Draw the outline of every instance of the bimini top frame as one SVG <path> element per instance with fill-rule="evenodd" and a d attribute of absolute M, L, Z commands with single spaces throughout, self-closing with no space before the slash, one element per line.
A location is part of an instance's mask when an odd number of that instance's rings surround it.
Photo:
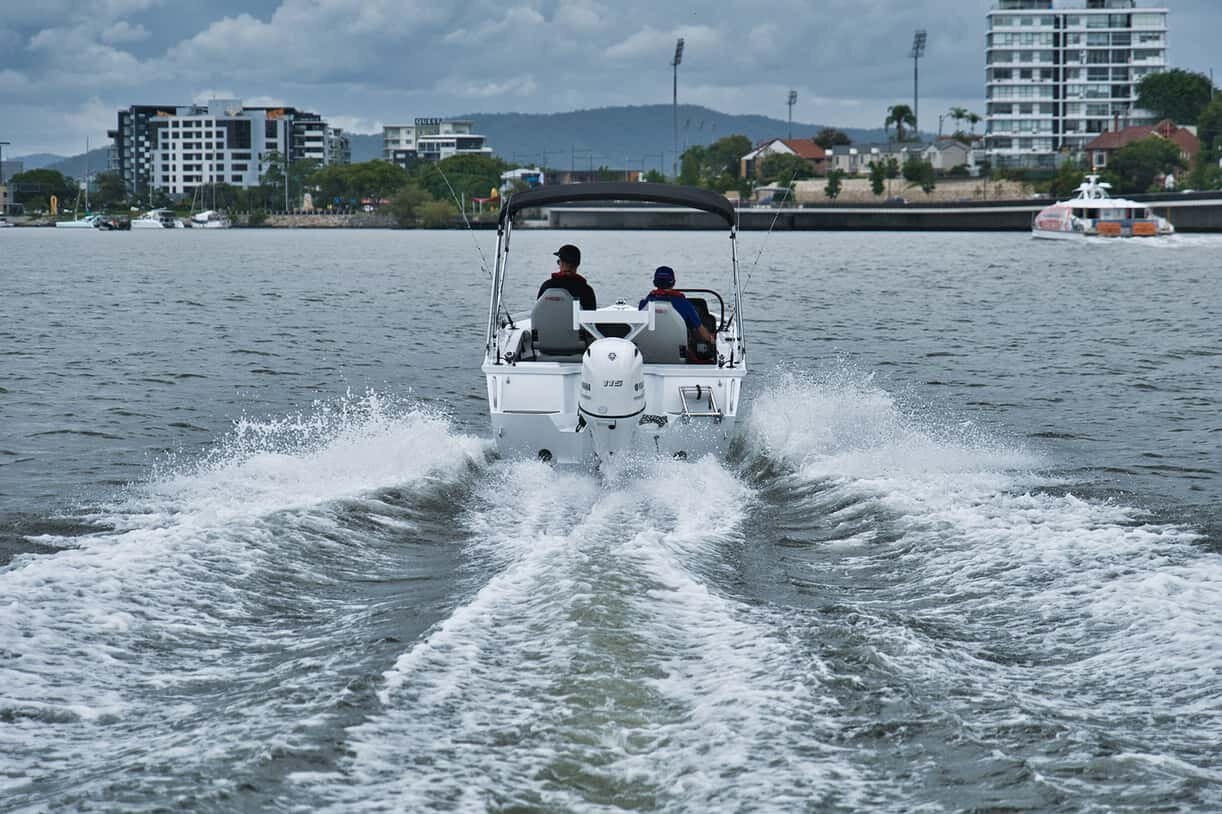
<path fill-rule="evenodd" d="M 650 202 L 688 207 L 712 213 L 724 220 L 728 226 L 735 227 L 737 220 L 737 212 L 725 197 L 713 191 L 692 187 L 647 183 L 605 182 L 597 183 L 542 186 L 536 189 L 516 194 L 507 199 L 500 210 L 499 221 L 502 225 L 515 214 L 524 209 L 562 203 L 574 203 L 604 201 Z"/>
<path fill-rule="evenodd" d="M 712 213 L 722 219 L 730 230 L 731 246 L 733 311 L 726 324 L 733 325 L 739 358 L 746 352 L 741 327 L 741 289 L 737 253 L 737 212 L 725 197 L 713 191 L 691 187 L 651 183 L 630 183 L 619 182 L 545 186 L 513 195 L 504 202 L 499 214 L 497 250 L 492 278 L 492 288 L 486 336 L 486 361 L 496 364 L 502 364 L 502 357 L 496 345 L 500 318 L 503 313 L 507 323 L 512 323 L 512 318 L 503 304 L 503 291 L 507 267 L 513 215 L 524 209 L 562 203 L 629 201 L 677 205 Z"/>

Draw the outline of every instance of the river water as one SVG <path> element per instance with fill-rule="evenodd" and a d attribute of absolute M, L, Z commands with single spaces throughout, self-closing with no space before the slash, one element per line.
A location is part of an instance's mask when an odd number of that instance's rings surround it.
<path fill-rule="evenodd" d="M 500 810 L 543 811 L 1219 811 L 1222 802 L 1222 442 L 1222 237 L 1178 236 L 1168 243 L 1044 244 L 1021 234 L 751 233 L 741 236 L 750 360 L 749 411 L 730 459 L 660 463 L 625 481 L 497 457 L 490 446 L 480 362 L 492 233 L 265 231 L 74 233 L 15 228 L 0 235 L 0 811 Z M 724 285 L 729 243 L 721 233 L 517 232 L 509 287 L 526 306 L 560 242 L 577 242 L 600 298 L 642 296 L 654 265 L 673 265 L 682 285 Z"/>

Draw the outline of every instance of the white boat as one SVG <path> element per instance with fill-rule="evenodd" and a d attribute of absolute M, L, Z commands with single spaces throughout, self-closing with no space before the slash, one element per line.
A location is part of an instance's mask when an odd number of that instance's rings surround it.
<path fill-rule="evenodd" d="M 55 224 L 56 228 L 79 229 L 101 229 L 102 219 L 101 215 L 92 214 L 88 214 L 71 221 L 60 221 Z"/>
<path fill-rule="evenodd" d="M 641 183 L 596 183 L 542 187 L 512 196 L 503 204 L 500 214 L 483 364 L 493 433 L 502 455 L 531 457 L 566 464 L 608 466 L 639 454 L 686 458 L 724 451 L 734 432 L 743 380 L 747 372 L 736 242 L 737 212 L 723 196 L 704 189 Z M 726 272 L 728 289 L 725 297 L 711 289 L 681 289 L 716 335 L 708 360 L 698 359 L 685 322 L 667 301 L 648 302 L 645 310 L 637 310 L 641 291 L 623 291 L 613 305 L 584 311 L 566 290 L 548 289 L 528 313 L 510 314 L 503 300 L 514 214 L 523 210 L 557 203 L 585 201 L 643 201 L 690 207 L 717 215 L 729 229 L 731 250 Z M 682 280 L 708 276 L 708 269 L 683 269 Z M 647 286 L 650 269 L 641 269 L 640 286 Z M 528 281 L 532 295 L 539 280 Z"/>
<path fill-rule="evenodd" d="M 1099 181 L 1099 175 L 1088 175 L 1083 183 L 1076 189 L 1077 197 L 1056 203 L 1040 211 L 1033 220 L 1032 233 L 1035 238 L 1066 240 L 1100 237 L 1107 238 L 1160 237 L 1175 234 L 1174 226 L 1166 219 L 1155 215 L 1145 204 L 1121 198 L 1108 197 L 1109 183 Z"/>
<path fill-rule="evenodd" d="M 147 212 L 138 218 L 132 219 L 131 226 L 132 230 L 143 229 L 178 229 L 185 228 L 184 224 L 174 214 L 170 209 L 155 209 Z"/>
<path fill-rule="evenodd" d="M 231 222 L 223 213 L 213 210 L 207 210 L 193 215 L 191 219 L 193 228 L 218 229 L 231 227 Z"/>
<path fill-rule="evenodd" d="M 10 228 L 14 226 L 14 224 L 8 221 L 4 218 L 0 216 L 0 228 Z"/>

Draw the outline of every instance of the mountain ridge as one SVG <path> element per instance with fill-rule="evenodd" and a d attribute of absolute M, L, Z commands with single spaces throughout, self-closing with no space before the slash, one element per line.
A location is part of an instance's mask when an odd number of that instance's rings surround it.
<path fill-rule="evenodd" d="M 607 168 L 672 171 L 674 159 L 673 110 L 669 104 L 589 108 L 555 113 L 473 113 L 449 118 L 473 121 L 476 132 L 487 137 L 487 145 L 502 159 L 512 164 L 543 164 L 555 169 Z M 785 120 L 757 114 L 728 114 L 700 105 L 678 105 L 678 116 L 680 153 L 688 146 L 705 145 L 729 135 L 745 135 L 754 145 L 773 137 L 788 137 L 791 125 Z M 86 154 L 65 157 L 47 153 L 11 157 L 25 162 L 25 170 L 49 168 L 77 178 L 85 172 Z M 888 140 L 884 129 L 851 128 L 794 121 L 792 125 L 793 138 L 811 138 L 826 126 L 841 129 L 857 144 Z M 382 134 L 350 134 L 352 162 L 357 163 L 382 157 Z M 88 168 L 95 173 L 107 169 L 109 146 L 88 151 Z"/>

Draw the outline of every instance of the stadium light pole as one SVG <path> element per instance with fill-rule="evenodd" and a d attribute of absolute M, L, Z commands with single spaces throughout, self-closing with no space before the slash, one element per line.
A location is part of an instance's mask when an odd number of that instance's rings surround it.
<path fill-rule="evenodd" d="M 788 139 L 792 140 L 792 111 L 797 99 L 797 94 L 796 90 L 790 90 L 789 93 L 787 102 L 788 108 Z"/>
<path fill-rule="evenodd" d="M 677 181 L 679 164 L 678 145 L 677 96 L 677 70 L 682 60 L 684 48 L 684 38 L 678 38 L 675 48 L 674 56 L 671 64 L 673 71 L 672 101 L 674 154 L 673 167 L 673 174 Z"/>
<path fill-rule="evenodd" d="M 915 121 L 914 132 L 919 139 L 919 101 L 918 60 L 925 55 L 927 36 L 926 29 L 919 29 L 914 34 L 912 49 L 910 55 L 914 63 L 914 95 L 913 116 Z"/>

